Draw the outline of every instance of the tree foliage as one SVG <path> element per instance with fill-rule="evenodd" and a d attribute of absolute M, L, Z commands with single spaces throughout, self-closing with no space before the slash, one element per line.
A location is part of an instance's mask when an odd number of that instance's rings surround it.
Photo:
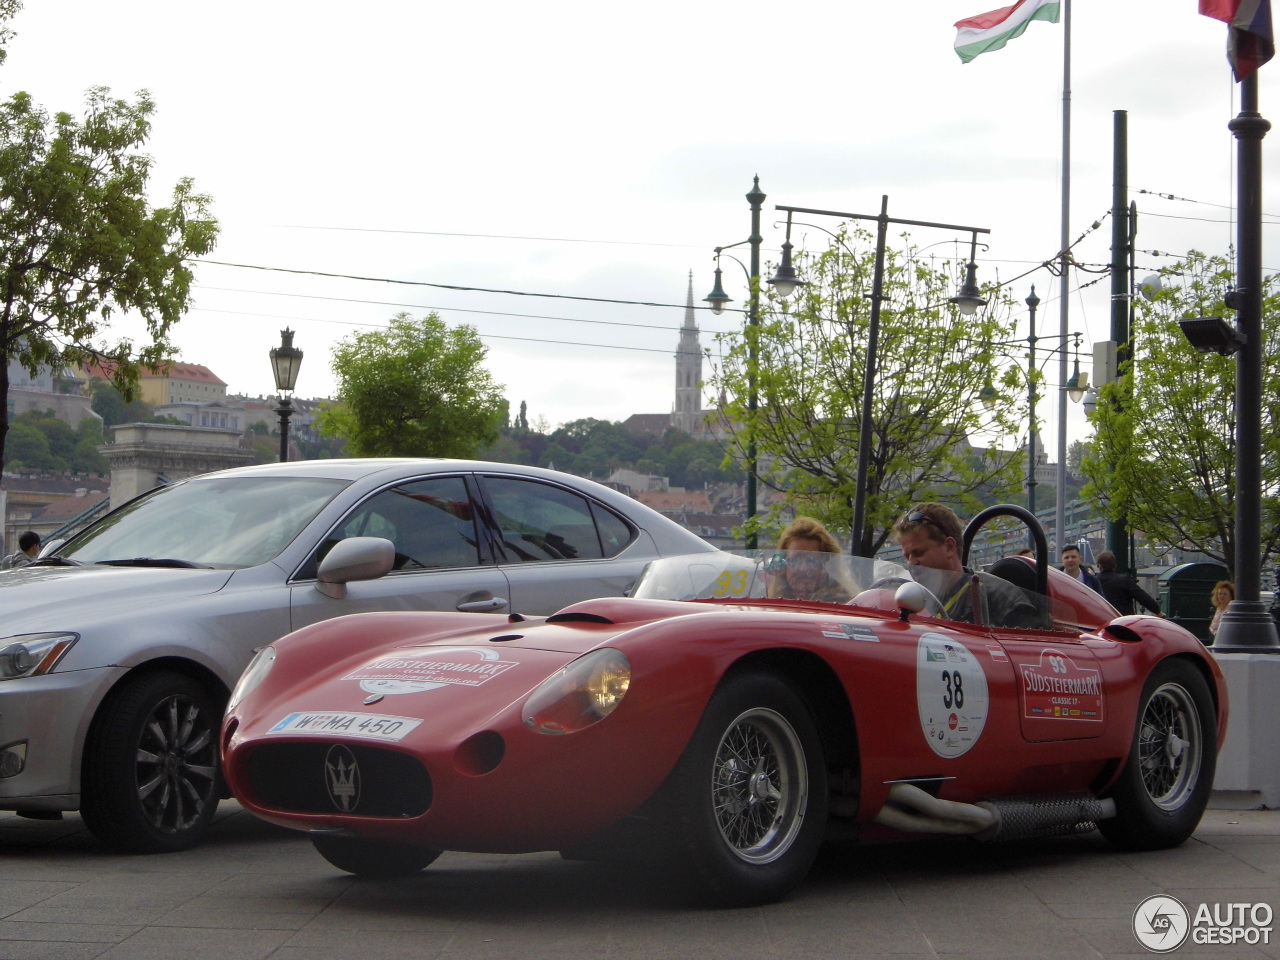
<path fill-rule="evenodd" d="M 947 301 L 954 283 L 948 270 L 921 259 L 909 244 L 904 250 L 887 250 L 873 396 L 865 524 L 855 537 L 855 551 L 868 556 L 884 544 L 894 519 L 915 500 L 946 500 L 963 512 L 1012 491 L 1023 455 L 1012 442 L 1006 452 L 977 441 L 978 435 L 1000 439 L 1014 435 L 1019 425 L 1015 398 L 1026 383 L 1013 369 L 1002 380 L 998 368 L 998 344 L 1012 333 L 1009 301 L 995 298 L 975 316 L 963 317 Z M 760 326 L 720 337 L 722 355 L 709 386 L 728 399 L 725 415 L 732 425 L 736 459 L 746 460 L 750 438 L 755 438 L 761 481 L 786 492 L 791 506 L 822 519 L 831 529 L 847 533 L 852 527 L 874 262 L 871 234 L 861 230 L 842 234 L 825 252 L 799 255 L 796 266 L 808 280 L 789 306 L 771 298 L 764 302 Z M 752 347 L 758 351 L 756 388 L 759 400 L 755 414 L 749 408 Z M 996 403 L 988 410 L 976 401 L 988 381 L 996 387 Z"/>
<path fill-rule="evenodd" d="M 321 412 L 319 420 L 322 433 L 344 437 L 352 455 L 360 457 L 393 456 L 472 457 L 497 438 L 504 407 L 500 389 L 483 365 L 487 351 L 473 328 L 464 324 L 452 329 L 434 313 L 417 320 L 406 312 L 393 317 L 387 329 L 354 334 L 334 347 L 332 366 L 338 381 L 337 403 Z"/>
<path fill-rule="evenodd" d="M 193 275 L 185 260 L 211 251 L 219 229 L 207 196 L 196 193 L 189 178 L 176 183 L 169 206 L 152 209 L 146 201 L 152 158 L 138 151 L 149 136 L 154 103 L 144 90 L 134 102 L 112 98 L 107 87 L 89 90 L 84 119 L 62 112 L 51 115 L 23 91 L 0 103 L 0 398 L 8 394 L 8 359 L 15 358 L 34 375 L 42 365 L 57 368 L 94 359 L 106 361 L 119 388 L 131 397 L 142 368 L 155 366 L 173 354 L 167 333 L 188 309 Z M 128 311 L 144 319 L 150 341 L 143 344 L 107 336 L 110 320 L 117 311 Z M 0 463 L 8 425 L 6 406 L 0 402 Z M 11 0 L 0 4 L 0 26 L 19 6 Z"/>
<path fill-rule="evenodd" d="M 10 426 L 8 463 L 13 469 L 43 473 L 51 471 L 71 471 L 78 474 L 91 473 L 105 474 L 110 469 L 98 450 L 104 442 L 101 425 L 95 418 L 86 418 L 74 429 L 51 411 L 43 412 L 32 411 L 15 417 Z"/>
<path fill-rule="evenodd" d="M 1081 466 L 1091 482 L 1084 493 L 1098 497 L 1111 518 L 1124 517 L 1129 526 L 1143 531 L 1148 541 L 1188 545 L 1226 564 L 1234 577 L 1235 529 L 1235 357 L 1199 353 L 1184 337 L 1175 321 L 1187 317 L 1210 316 L 1231 317 L 1223 298 L 1235 281 L 1227 260 L 1192 252 L 1167 272 L 1183 276 L 1182 286 L 1168 286 L 1151 302 L 1139 301 L 1131 335 L 1133 355 L 1121 368 L 1118 381 L 1102 388 L 1092 419 L 1097 435 Z M 1280 544 L 1280 278 L 1274 275 L 1264 280 L 1263 302 L 1262 513 L 1261 541 L 1264 564 Z"/>

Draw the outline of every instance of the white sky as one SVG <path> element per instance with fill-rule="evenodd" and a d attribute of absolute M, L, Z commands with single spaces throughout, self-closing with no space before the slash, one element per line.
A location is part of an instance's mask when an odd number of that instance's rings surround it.
<path fill-rule="evenodd" d="M 953 51 L 954 21 L 1001 5 L 997 0 L 931 0 L 886 4 L 862 0 L 718 3 L 660 0 L 642 6 L 577 2 L 453 4 L 374 0 L 361 4 L 264 0 L 193 4 L 161 0 L 28 0 L 0 77 L 0 95 L 24 88 L 49 109 L 81 113 L 85 88 L 104 84 L 123 97 L 146 87 L 158 103 L 149 150 L 156 159 L 153 202 L 161 203 L 181 175 L 212 195 L 223 230 L 214 260 L 396 279 L 682 304 L 690 268 L 698 301 L 711 289 L 712 247 L 744 239 L 750 228 L 745 194 L 757 172 L 766 193 L 765 257 L 775 261 L 781 240 L 773 203 L 875 213 L 885 192 L 894 216 L 991 227 L 979 278 L 1013 277 L 1058 248 L 1062 24 L 1035 23 L 1007 47 L 963 66 Z M 511 401 L 553 425 L 585 416 L 613 419 L 672 408 L 674 352 L 683 311 L 437 290 L 200 265 L 195 307 L 173 333 L 183 360 L 206 364 L 237 392 L 272 392 L 267 353 L 287 323 L 305 354 L 297 394 L 322 397 L 335 390 L 328 356 L 335 341 L 402 308 L 476 326 L 490 348 L 489 365 Z M 1233 203 L 1233 86 L 1225 59 L 1226 26 L 1197 14 L 1196 0 L 1077 0 L 1074 5 L 1072 239 L 1110 207 L 1112 110 L 1129 110 L 1130 186 L 1225 206 Z M 1140 250 L 1222 252 L 1233 238 L 1226 208 L 1138 196 Z M 1107 279 L 1072 300 L 1069 323 L 1091 342 L 1109 335 Z M 1037 283 L 1040 333 L 1058 332 L 1058 282 L 1043 271 L 1014 285 L 1019 300 Z M 1280 121 L 1280 60 L 1261 70 L 1261 112 Z M 1082 262 L 1108 261 L 1108 224 L 1076 249 Z M 655 329 L 468 313 L 464 309 L 649 325 Z M 590 243 L 415 235 L 412 231 L 569 238 Z M 1041 400 L 1042 429 L 1053 453 L 1057 403 Z M 1088 433 L 1081 409 L 1073 405 L 1067 428 L 1073 440 Z M 726 288 L 741 302 L 742 272 L 726 263 Z M 726 329 L 733 319 L 703 313 L 703 331 Z M 1276 133 L 1263 149 L 1274 185 Z M 918 244 L 949 239 L 944 232 L 916 230 Z M 536 343 L 520 337 L 645 349 Z M 1169 261 L 1141 255 L 1140 272 Z"/>

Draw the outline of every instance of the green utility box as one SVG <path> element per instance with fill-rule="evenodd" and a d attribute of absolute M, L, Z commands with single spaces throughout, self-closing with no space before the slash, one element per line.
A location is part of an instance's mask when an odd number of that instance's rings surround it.
<path fill-rule="evenodd" d="M 1184 563 L 1171 568 L 1158 577 L 1159 588 L 1158 601 L 1164 614 L 1191 632 L 1207 644 L 1211 644 L 1213 639 L 1208 628 L 1213 616 L 1212 591 L 1215 583 L 1227 579 L 1228 571 L 1225 565 L 1211 562 Z"/>

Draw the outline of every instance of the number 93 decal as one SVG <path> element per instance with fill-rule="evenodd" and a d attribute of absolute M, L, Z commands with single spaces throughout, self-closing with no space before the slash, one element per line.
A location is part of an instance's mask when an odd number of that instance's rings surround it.
<path fill-rule="evenodd" d="M 956 639 L 935 633 L 926 633 L 920 637 L 917 654 L 917 702 L 922 733 L 935 753 L 942 757 L 953 758 L 963 755 L 977 742 L 985 725 L 989 706 L 988 685 L 983 667 L 975 655 Z"/>
<path fill-rule="evenodd" d="M 715 583 L 715 597 L 719 598 L 731 596 L 742 596 L 746 594 L 749 580 L 749 573 L 745 568 L 734 571 L 725 571 L 719 574 Z"/>

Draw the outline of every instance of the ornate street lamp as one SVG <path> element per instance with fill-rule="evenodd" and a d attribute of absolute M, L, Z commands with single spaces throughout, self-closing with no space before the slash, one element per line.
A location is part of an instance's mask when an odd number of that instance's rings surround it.
<path fill-rule="evenodd" d="M 280 462 L 288 462 L 289 421 L 292 414 L 291 398 L 287 394 L 293 391 L 303 355 L 302 351 L 293 346 L 294 332 L 287 328 L 281 331 L 281 346 L 270 349 L 270 359 L 276 386 L 280 394 L 280 404 L 275 410 L 280 419 Z"/>

